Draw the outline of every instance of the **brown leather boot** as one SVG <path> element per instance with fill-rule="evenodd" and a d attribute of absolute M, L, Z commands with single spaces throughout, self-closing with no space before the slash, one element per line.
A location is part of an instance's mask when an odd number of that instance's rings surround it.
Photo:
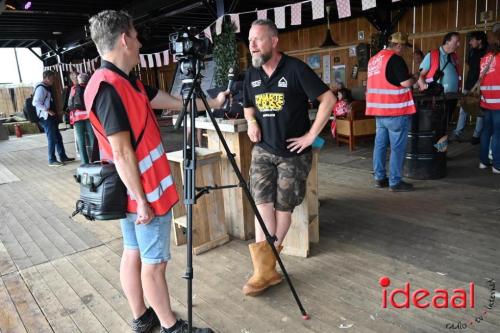
<path fill-rule="evenodd" d="M 276 270 L 276 259 L 271 247 L 266 240 L 258 243 L 250 244 L 249 248 L 254 269 L 253 275 L 247 282 L 243 288 L 243 293 L 248 296 L 257 296 L 270 287 L 278 284 L 282 281 L 282 277 Z M 277 248 L 278 253 L 282 250 L 283 246 L 279 245 Z"/>

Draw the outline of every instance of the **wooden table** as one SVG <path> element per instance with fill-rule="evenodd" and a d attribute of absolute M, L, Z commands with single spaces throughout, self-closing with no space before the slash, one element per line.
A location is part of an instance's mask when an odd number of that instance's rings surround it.
<path fill-rule="evenodd" d="M 254 214 L 250 204 L 242 188 L 238 187 L 236 188 L 226 189 L 222 190 L 223 194 L 225 210 L 225 219 L 228 231 L 231 236 L 239 239 L 246 240 L 251 239 L 255 237 L 254 226 Z M 222 119 L 217 119 L 219 127 L 230 150 L 235 156 L 235 160 L 245 180 L 248 182 L 251 158 L 251 152 L 253 145 L 247 134 L 247 123 L 245 119 L 234 119 L 230 120 Z M 208 149 L 221 151 L 221 185 L 239 184 L 239 181 L 228 159 L 223 146 L 210 119 L 205 117 L 196 117 L 195 122 L 196 128 L 206 130 L 208 142 Z M 172 123 L 176 122 L 175 116 Z"/>

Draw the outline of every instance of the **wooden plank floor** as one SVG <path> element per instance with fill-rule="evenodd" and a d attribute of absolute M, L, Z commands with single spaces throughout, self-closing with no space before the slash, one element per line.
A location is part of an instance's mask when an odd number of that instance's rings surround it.
<path fill-rule="evenodd" d="M 311 255 L 308 259 L 283 256 L 284 262 L 311 320 L 303 321 L 286 284 L 276 286 L 260 297 L 250 298 L 242 296 L 241 287 L 252 272 L 247 242 L 235 240 L 194 258 L 194 319 L 196 324 L 209 326 L 222 333 L 303 332 L 448 332 L 447 324 L 468 324 L 467 332 L 500 333 L 500 297 L 492 309 L 487 309 L 490 293 L 487 278 L 500 281 L 500 177 L 477 169 L 477 148 L 466 144 L 451 146 L 447 178 L 434 181 L 415 181 L 416 192 L 398 194 L 371 188 L 371 146 L 362 144 L 353 154 L 328 142 L 320 158 L 320 244 L 312 244 Z M 91 223 L 79 218 L 69 219 L 79 189 L 71 178 L 77 163 L 50 169 L 46 162 L 45 138 L 40 134 L 0 143 L 0 165 L 3 174 L 20 180 L 0 184 L 0 332 L 128 332 L 131 314 L 119 280 L 119 265 L 122 247 L 119 224 L 115 221 Z M 475 309 L 398 309 L 381 307 L 382 295 L 379 279 L 384 276 L 391 278 L 391 290 L 410 281 L 412 290 L 444 288 L 451 292 L 457 288 L 467 288 L 470 280 L 476 283 Z M 168 264 L 167 275 L 173 308 L 181 317 L 186 318 L 186 282 L 181 278 L 185 270 L 185 247 L 171 246 L 173 260 Z M 63 134 L 68 152 L 74 153 L 73 132 L 66 130 Z M 177 133 L 168 133 L 177 145 L 180 141 Z"/>

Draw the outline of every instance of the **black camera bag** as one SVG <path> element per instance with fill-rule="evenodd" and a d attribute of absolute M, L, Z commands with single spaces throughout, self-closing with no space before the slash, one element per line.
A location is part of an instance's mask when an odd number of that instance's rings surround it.
<path fill-rule="evenodd" d="M 89 220 L 112 220 L 124 218 L 126 216 L 127 202 L 127 190 L 120 178 L 114 164 L 102 161 L 99 161 L 82 165 L 76 171 L 74 178 L 80 185 L 80 198 L 76 203 L 76 209 L 73 216 L 79 213 L 83 215 Z"/>

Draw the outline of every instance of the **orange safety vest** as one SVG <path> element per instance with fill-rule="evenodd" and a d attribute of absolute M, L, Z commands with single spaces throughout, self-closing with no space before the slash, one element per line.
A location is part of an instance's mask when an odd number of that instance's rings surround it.
<path fill-rule="evenodd" d="M 428 72 L 425 77 L 426 82 L 431 83 L 433 79 L 435 73 L 440 67 L 440 49 L 435 49 L 430 51 L 430 68 Z M 458 81 L 458 87 L 461 88 L 461 69 L 459 63 L 457 54 L 454 51 L 451 55 L 451 63 L 448 65 L 453 65 L 457 73 Z"/>
<path fill-rule="evenodd" d="M 74 125 L 75 122 L 89 119 L 88 111 L 84 110 L 75 109 L 75 110 L 70 111 L 69 116 L 71 125 Z M 75 96 L 76 94 L 76 87 L 72 85 L 70 92 L 70 96 Z M 86 87 L 83 85 L 79 85 L 83 88 Z"/>
<path fill-rule="evenodd" d="M 494 55 L 490 52 L 481 59 L 480 66 L 480 73 L 484 73 L 483 72 L 491 59 L 491 63 L 489 69 L 483 78 L 480 84 L 481 97 L 480 104 L 481 107 L 490 110 L 500 110 L 500 53 Z"/>
<path fill-rule="evenodd" d="M 132 132 L 137 142 L 135 150 L 141 182 L 146 197 L 156 215 L 164 215 L 176 204 L 179 199 L 171 173 L 169 163 L 166 156 L 161 139 L 160 130 L 143 85 L 138 79 L 137 84 L 140 91 L 136 90 L 129 81 L 114 71 L 105 68 L 101 68 L 94 73 L 86 88 L 85 95 L 86 110 L 91 110 L 89 117 L 92 124 L 102 153 L 100 158 L 113 161 L 112 150 L 104 129 L 93 109 L 93 104 L 101 82 L 106 82 L 115 88 L 125 108 Z M 129 191 L 127 211 L 133 213 L 137 212 L 137 203 Z"/>
<path fill-rule="evenodd" d="M 394 51 L 386 49 L 379 52 L 369 60 L 368 67 L 368 74 L 366 100 L 366 115 L 379 116 L 399 116 L 412 114 L 416 112 L 412 93 L 411 89 L 393 85 L 386 78 L 386 68 L 390 58 L 396 53 Z"/>

